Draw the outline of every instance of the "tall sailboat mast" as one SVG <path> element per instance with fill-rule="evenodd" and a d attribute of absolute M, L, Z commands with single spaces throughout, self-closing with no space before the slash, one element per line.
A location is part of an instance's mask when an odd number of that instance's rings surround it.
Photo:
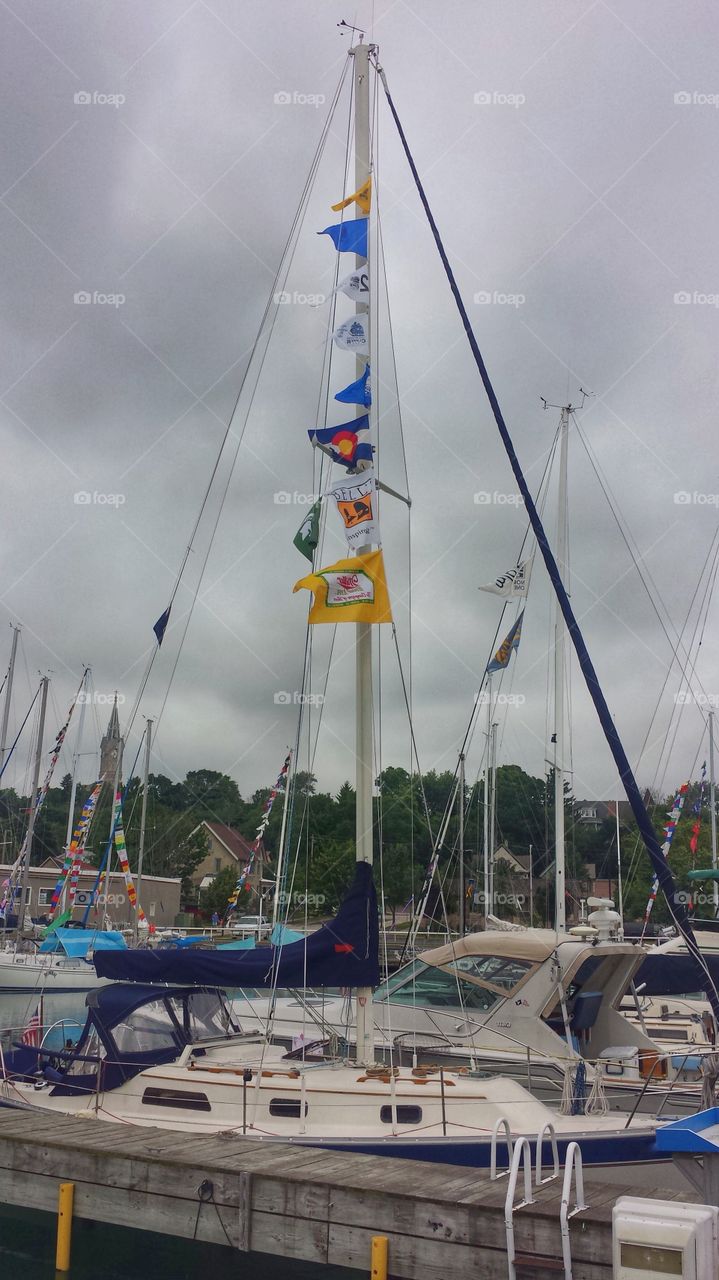
<path fill-rule="evenodd" d="M 43 756 L 43 745 L 49 678 L 46 676 L 41 679 L 41 697 L 35 760 L 34 764 L 31 797 L 31 806 L 25 842 L 26 849 L 22 870 L 21 890 L 18 911 L 18 935 L 24 927 L 25 915 L 29 900 L 29 874 L 36 817 L 38 806 L 40 775 Z"/>
<path fill-rule="evenodd" d="M 487 711 L 486 716 L 486 739 L 483 787 L 483 911 L 485 922 L 487 928 L 487 918 L 493 909 L 490 892 L 490 803 L 489 799 L 492 722 L 492 678 L 488 675 L 486 683 Z"/>
<path fill-rule="evenodd" d="M 564 707 L 565 639 L 566 626 L 558 599 L 555 606 L 554 650 L 554 776 L 555 852 L 555 929 L 560 933 L 566 931 L 565 877 L 564 747 Z M 559 433 L 559 472 L 556 555 L 559 572 L 566 586 L 567 494 L 567 462 L 569 417 L 571 405 L 562 406 Z"/>
<path fill-rule="evenodd" d="M 65 851 L 69 848 L 71 843 L 74 829 L 74 815 L 76 800 L 78 780 L 78 769 L 81 750 L 87 701 L 87 692 L 90 676 L 90 668 L 86 668 L 83 678 L 79 697 L 80 705 L 80 711 L 75 749 L 72 761 L 71 788 L 65 846 Z"/>
<path fill-rule="evenodd" d="M 372 681 L 372 632 L 370 623 L 357 622 L 356 630 L 356 862 L 373 863 L 373 821 L 372 802 L 373 786 Z M 370 48 L 362 37 L 352 51 L 354 62 L 354 101 L 355 189 L 362 187 L 370 175 L 370 125 L 369 58 Z M 374 1061 L 374 1025 L 371 988 L 358 988 L 356 1004 L 357 1062 L 368 1065 Z M 356 312 L 365 316 L 371 345 L 369 306 L 357 300 Z M 365 358 L 357 356 L 357 378 L 364 373 Z M 364 264 L 359 256 L 356 261 L 358 271 Z M 362 546 L 359 552 L 369 551 L 371 546 Z M 361 416 L 362 410 L 358 405 L 357 416 Z"/>
<path fill-rule="evenodd" d="M 7 736 L 16 657 L 17 647 L 20 627 L 13 627 L 13 636 L 9 666 L 7 675 L 2 720 L 2 727 L 0 731 L 0 768 L 4 764 L 8 749 Z"/>
<path fill-rule="evenodd" d="M 717 867 L 717 829 L 715 771 L 714 750 L 714 711 L 711 707 L 708 712 L 709 746 L 710 801 L 711 846 L 712 868 L 716 873 Z M 715 917 L 719 916 L 719 885 L 715 878 L 712 885 L 713 903 Z"/>
<path fill-rule="evenodd" d="M 146 722 L 145 747 L 143 774 L 143 792 L 142 797 L 136 891 L 138 904 L 141 904 L 141 897 L 146 827 L 147 808 L 153 720 L 149 718 Z M 134 936 L 137 942 L 139 928 L 139 913 L 135 911 Z"/>
<path fill-rule="evenodd" d="M 458 786 L 459 808 L 458 812 L 459 824 L 458 852 L 459 872 L 458 882 L 459 916 L 459 936 L 464 936 L 466 915 L 465 906 L 466 891 L 465 886 L 465 851 L 464 847 L 465 839 L 464 822 L 465 816 L 464 812 L 465 798 L 465 753 L 460 751 L 459 760 L 459 775 Z"/>

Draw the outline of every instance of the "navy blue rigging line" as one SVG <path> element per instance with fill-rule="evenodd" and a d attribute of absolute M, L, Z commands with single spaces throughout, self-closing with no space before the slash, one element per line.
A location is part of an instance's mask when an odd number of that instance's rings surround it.
<path fill-rule="evenodd" d="M 29 718 L 30 714 L 39 694 L 40 690 L 39 687 L 35 694 L 20 728 L 4 762 L 0 771 L 0 779 L 1 779 L 9 763 L 24 728 Z"/>
<path fill-rule="evenodd" d="M 112 792 L 112 822 L 108 840 L 101 864 L 98 869 L 95 882 L 92 889 L 90 899 L 86 906 L 82 920 L 83 928 L 87 925 L 88 916 L 95 902 L 95 898 L 106 866 L 111 855 L 116 827 L 115 804 L 115 789 L 113 783 Z M 124 803 L 128 787 L 134 775 L 134 771 L 137 764 L 144 739 L 143 735 L 134 761 L 124 788 L 121 795 L 120 812 Z"/>
<path fill-rule="evenodd" d="M 701 984 L 711 1004 L 715 1017 L 719 1018 L 719 994 L 696 943 L 685 904 L 677 901 L 674 881 L 660 846 L 601 688 L 581 631 L 573 611 L 540 517 L 527 484 L 451 267 L 383 73 L 378 67 L 388 103 L 461 318 L 466 335 L 496 421 L 497 426 L 518 485 L 579 661 L 586 684 L 617 767 L 642 839 L 665 897 L 670 914 L 684 938 L 688 951 L 701 978 Z"/>

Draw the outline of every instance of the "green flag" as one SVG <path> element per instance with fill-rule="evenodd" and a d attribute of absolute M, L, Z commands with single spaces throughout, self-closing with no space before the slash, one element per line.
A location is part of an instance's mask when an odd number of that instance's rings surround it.
<path fill-rule="evenodd" d="M 72 916 L 72 910 L 66 910 L 54 920 L 42 930 L 41 937 L 44 939 L 48 937 L 59 927 L 63 926 Z"/>
<path fill-rule="evenodd" d="M 319 526 L 321 499 L 318 499 L 313 505 L 307 514 L 293 540 L 293 544 L 312 564 L 314 551 L 318 544 L 319 536 Z"/>

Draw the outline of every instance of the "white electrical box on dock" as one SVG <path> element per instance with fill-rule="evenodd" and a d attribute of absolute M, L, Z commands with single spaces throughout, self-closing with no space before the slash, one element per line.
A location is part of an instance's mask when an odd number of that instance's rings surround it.
<path fill-rule="evenodd" d="M 624 1197 L 620 1197 L 613 1209 L 613 1280 L 661 1280 L 665 1277 L 679 1277 L 683 1280 L 715 1280 L 719 1274 L 719 1209 L 707 1205 Z"/>

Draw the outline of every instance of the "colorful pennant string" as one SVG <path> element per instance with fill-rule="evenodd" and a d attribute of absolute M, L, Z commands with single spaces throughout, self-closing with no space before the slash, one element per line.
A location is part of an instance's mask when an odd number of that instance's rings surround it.
<path fill-rule="evenodd" d="M 247 862 L 239 876 L 233 893 L 228 900 L 228 915 L 237 908 L 238 898 L 242 890 L 251 876 L 256 858 L 261 849 L 262 839 L 268 825 L 276 797 L 280 791 L 284 790 L 291 760 L 291 752 L 289 752 L 276 781 L 264 805 L 261 819 L 256 831 L 256 835 Z"/>

